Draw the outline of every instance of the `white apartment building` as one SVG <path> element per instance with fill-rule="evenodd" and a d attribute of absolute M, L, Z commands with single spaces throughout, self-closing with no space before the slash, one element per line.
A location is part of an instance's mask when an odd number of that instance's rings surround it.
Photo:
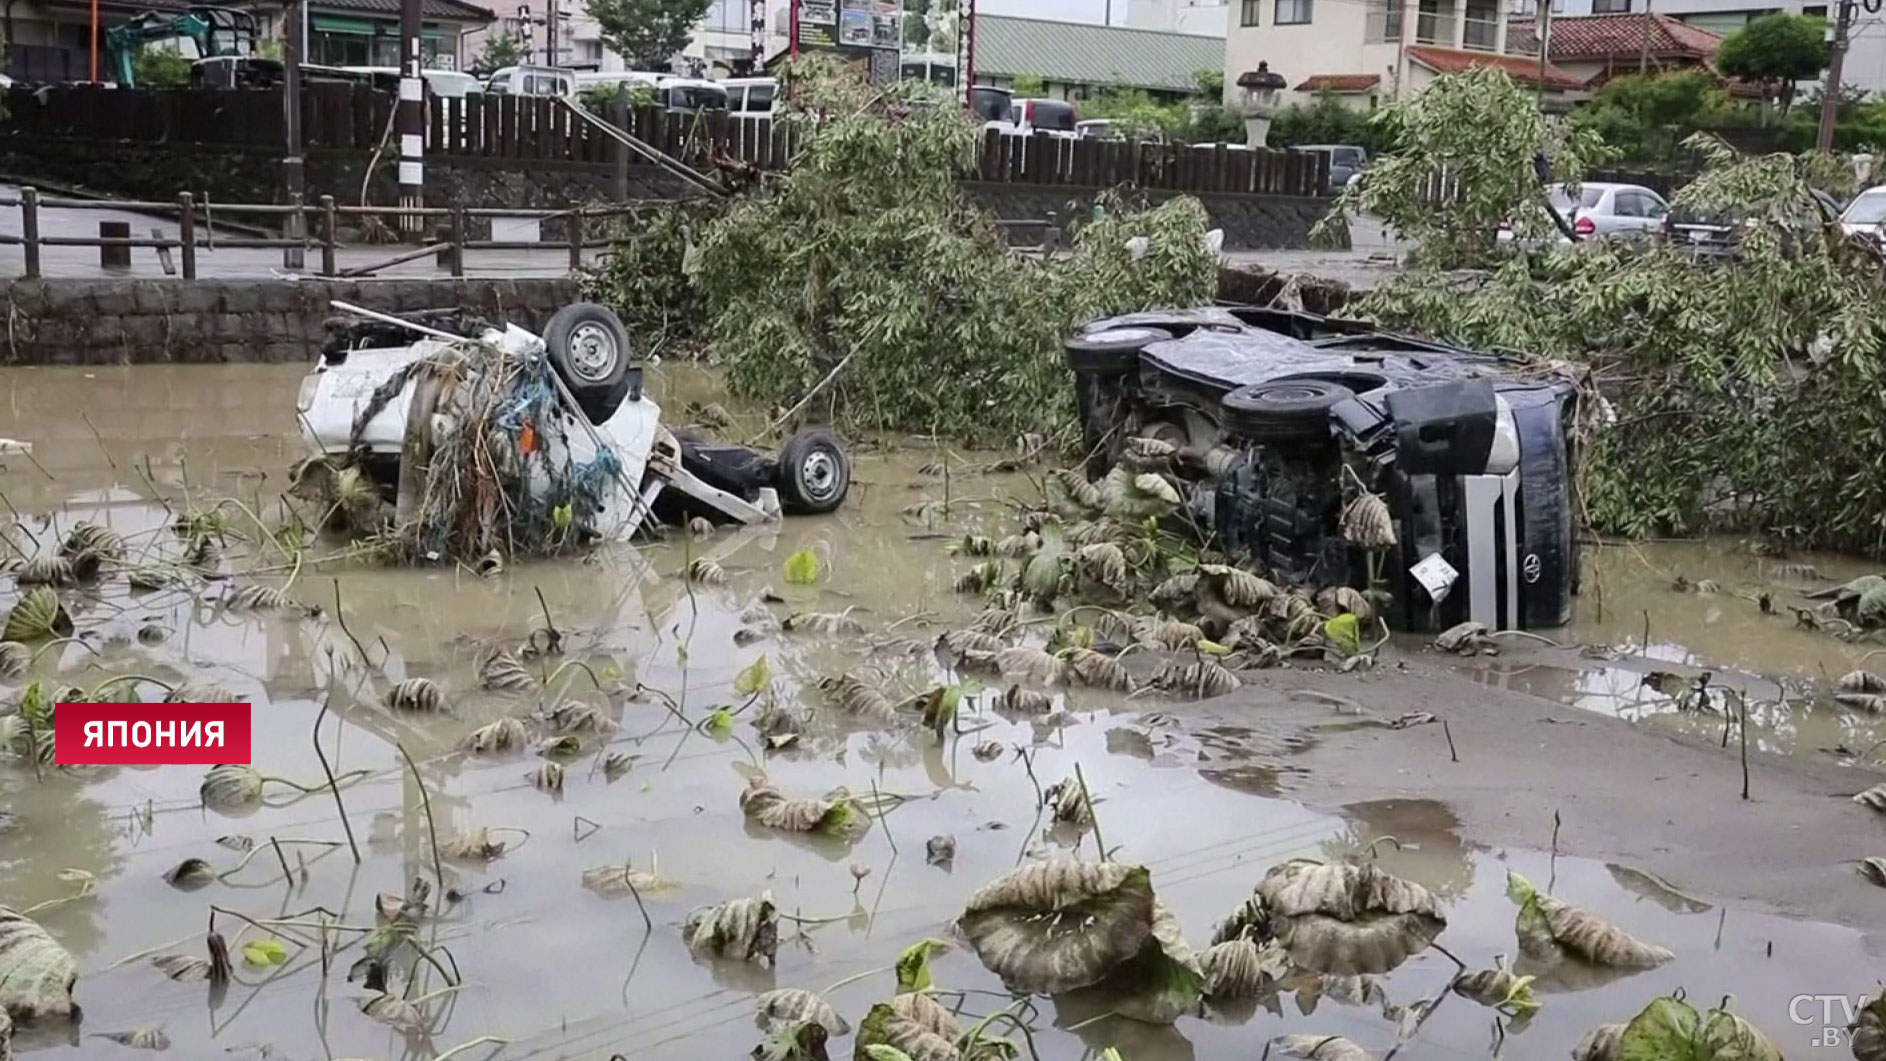
<path fill-rule="evenodd" d="M 727 74 L 730 61 L 751 55 L 750 0 L 714 0 L 681 57 L 699 61 L 708 76 Z M 610 71 L 627 69 L 625 61 L 604 45 L 598 24 L 588 16 L 581 0 L 558 0 L 558 45 L 554 65 Z M 545 23 L 549 0 L 498 0 L 493 5 L 498 17 L 490 29 L 520 34 L 530 42 L 532 62 L 544 62 L 548 47 Z M 767 0 L 768 22 L 767 56 L 788 48 L 787 14 L 788 0 Z M 482 34 L 466 45 L 467 62 L 475 60 L 482 45 Z"/>
<path fill-rule="evenodd" d="M 1227 21 L 1226 9 L 1230 0 L 1130 0 L 1123 25 L 1129 28 L 1215 37 L 1224 37 Z"/>

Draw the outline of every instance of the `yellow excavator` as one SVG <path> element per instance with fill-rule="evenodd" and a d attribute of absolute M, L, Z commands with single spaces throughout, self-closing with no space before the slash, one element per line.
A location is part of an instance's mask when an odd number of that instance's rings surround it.
<path fill-rule="evenodd" d="M 104 45 L 108 66 L 105 73 L 121 87 L 136 87 L 135 57 L 144 45 L 159 41 L 187 39 L 195 44 L 198 59 L 231 56 L 245 57 L 254 54 L 257 31 L 256 19 L 248 12 L 225 7 L 193 6 L 179 14 L 146 12 L 106 31 Z"/>

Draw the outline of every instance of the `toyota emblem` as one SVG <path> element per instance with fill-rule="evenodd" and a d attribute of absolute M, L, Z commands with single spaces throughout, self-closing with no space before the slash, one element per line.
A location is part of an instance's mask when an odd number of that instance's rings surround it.
<path fill-rule="evenodd" d="M 1533 584 L 1538 582 L 1542 572 L 1542 563 L 1537 553 L 1527 554 L 1523 561 L 1523 571 L 1527 584 Z"/>

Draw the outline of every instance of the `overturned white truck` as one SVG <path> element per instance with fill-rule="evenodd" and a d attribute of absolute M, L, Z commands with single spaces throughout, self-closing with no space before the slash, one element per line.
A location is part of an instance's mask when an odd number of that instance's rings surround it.
<path fill-rule="evenodd" d="M 547 552 L 568 543 L 628 540 L 651 521 L 679 522 L 696 517 L 751 525 L 787 514 L 827 514 L 843 504 L 852 477 L 848 454 L 837 438 L 824 429 L 806 429 L 788 439 L 777 456 L 663 427 L 660 406 L 643 390 L 643 366 L 635 361 L 626 329 L 608 308 L 587 302 L 568 305 L 552 316 L 541 337 L 513 325 L 499 329 L 455 310 L 389 315 L 338 302 L 323 355 L 301 386 L 296 406 L 303 436 L 315 453 L 294 473 L 297 484 L 345 475 L 372 506 L 393 505 L 393 525 L 420 556 L 484 556 L 488 552 Z"/>

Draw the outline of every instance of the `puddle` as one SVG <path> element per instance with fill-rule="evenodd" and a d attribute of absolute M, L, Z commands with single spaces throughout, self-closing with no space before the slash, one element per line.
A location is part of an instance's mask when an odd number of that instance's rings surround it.
<path fill-rule="evenodd" d="M 1291 857 L 1344 858 L 1373 849 L 1386 868 L 1430 886 L 1450 905 L 1443 946 L 1476 967 L 1516 950 L 1503 875 L 1509 867 L 1679 954 L 1669 966 L 1588 990 L 1553 993 L 1527 1029 L 1509 1034 L 1504 1057 L 1561 1057 L 1590 1025 L 1629 1018 L 1652 994 L 1682 987 L 1697 1001 L 1729 995 L 1786 1050 L 1804 1050 L 1812 1031 L 1789 1022 L 1791 996 L 1867 989 L 1876 964 L 1854 930 L 1744 913 L 1678 895 L 1627 867 L 1473 846 L 1444 805 L 1407 801 L 1361 804 L 1325 814 L 1270 795 L 1301 737 L 1255 723 L 1188 730 L 1179 709 L 1080 689 L 1063 699 L 1070 725 L 1052 728 L 966 711 L 960 739 L 816 729 L 799 748 L 767 757 L 743 714 L 723 737 L 681 727 L 653 698 L 593 700 L 621 725 L 607 749 L 634 759 L 612 782 L 589 753 L 570 763 L 560 798 L 531 786 L 532 753 L 476 760 L 453 752 L 465 734 L 517 707 L 477 688 L 471 664 L 480 641 L 523 638 L 549 612 L 573 657 L 665 694 L 692 721 L 737 703 L 735 676 L 765 654 L 789 704 L 815 677 L 853 671 L 902 696 L 935 680 L 934 663 L 850 639 L 777 634 L 736 642 L 764 586 L 784 590 L 787 610 L 849 610 L 872 632 L 923 612 L 896 632 L 922 640 L 968 613 L 935 530 L 903 513 L 944 490 L 917 470 L 937 456 L 860 456 L 856 500 L 838 517 L 609 554 L 583 563 L 523 565 L 489 581 L 446 570 L 346 571 L 337 577 L 347 625 L 392 680 L 423 674 L 441 682 L 455 708 L 451 717 L 395 717 L 372 703 L 387 681 L 343 675 L 323 733 L 336 769 L 370 772 L 343 794 L 364 861 L 357 867 L 341 841 L 331 796 L 271 789 L 271 804 L 237 817 L 199 809 L 196 769 L 102 770 L 81 778 L 0 768 L 0 805 L 22 823 L 0 842 L 0 898 L 22 909 L 70 894 L 67 869 L 95 877 L 96 893 L 34 915 L 78 958 L 85 1039 L 22 1035 L 22 1052 L 44 1058 L 121 1057 L 123 1048 L 91 1034 L 161 1026 L 179 1057 L 341 1056 L 426 1058 L 483 1035 L 509 1040 L 500 1058 L 743 1058 L 757 1041 L 752 994 L 775 986 L 838 987 L 829 1000 L 854 1023 L 894 988 L 887 966 L 902 946 L 942 932 L 973 888 L 1031 856 L 1095 852 L 1097 836 L 1043 828 L 1035 791 L 1081 769 L 1098 801 L 1099 831 L 1120 856 L 1144 863 L 1197 946 L 1273 864 Z M 0 486 L 21 511 L 102 523 L 128 535 L 157 531 L 170 519 L 142 480 L 204 496 L 272 497 L 296 448 L 278 435 L 301 370 L 292 366 L 9 371 L 15 433 L 39 441 L 39 468 L 11 457 Z M 337 624 L 237 616 L 176 594 L 130 595 L 119 583 L 83 610 L 98 653 L 67 647 L 65 670 L 214 678 L 255 702 L 255 763 L 263 772 L 309 784 L 321 776 L 310 745 L 329 662 L 351 639 Z M 202 985 L 170 982 L 136 954 L 199 951 L 208 905 L 307 928 L 321 907 L 353 927 L 371 926 L 373 896 L 433 873 L 427 810 L 441 835 L 490 826 L 511 848 L 487 865 L 446 867 L 459 901 L 445 907 L 437 937 L 466 978 L 462 989 L 428 1003 L 429 1030 L 395 1033 L 357 1011 L 366 990 L 344 979 L 364 933 L 344 929 L 325 978 L 318 947 L 298 948 L 273 972 L 244 966 L 218 1005 Z M 1365 991 L 1332 982 L 1282 998 L 1279 1011 L 1154 1027 L 1103 1018 L 1081 1000 L 1039 1001 L 1034 1039 L 1040 1058 L 1067 1061 L 1109 1044 L 1134 1061 L 1255 1056 L 1259 1039 L 1297 1031 L 1346 1035 L 1380 1054 L 1394 1039 L 1381 1007 L 1434 996 L 1455 972 L 1449 960 L 1427 951 Z M 737 807 L 741 765 L 758 761 L 793 796 L 844 786 L 908 798 L 851 847 L 750 828 Z M 784 925 L 777 969 L 698 962 L 684 950 L 678 925 L 691 907 L 766 891 L 805 926 Z M 1397 1056 L 1410 1061 L 1487 1055 L 1493 1014 L 1454 996 Z M 652 932 L 632 899 L 608 900 L 581 887 L 585 868 L 656 861 L 676 889 L 644 895 Z M 996 497 L 1025 479 L 956 479 L 948 532 L 997 529 L 1006 512 Z M 1004 1005 L 996 980 L 960 949 L 935 962 L 935 978 L 983 1014 Z M 190 856 L 229 870 L 245 857 L 215 843 L 233 833 L 259 842 L 241 871 L 196 892 L 170 887 L 163 874 Z M 824 556 L 830 577 L 813 588 L 784 585 L 784 557 L 808 546 Z M 727 585 L 690 587 L 675 577 L 691 557 L 724 549 Z M 300 576 L 292 592 L 334 611 L 335 575 Z M 106 408 L 104 396 L 127 402 L 124 414 L 72 425 L 70 408 Z M 957 841 L 949 866 L 926 864 L 925 841 L 942 834 Z M 1030 748 L 1032 773 L 1011 749 L 985 762 L 970 751 L 980 741 Z M 690 377 L 665 370 L 651 387 L 675 406 Z M 153 622 L 174 631 L 162 644 L 141 645 L 134 632 Z M 402 767 L 401 746 L 419 763 L 424 789 Z M 288 882 L 268 840 L 282 842 Z"/>

